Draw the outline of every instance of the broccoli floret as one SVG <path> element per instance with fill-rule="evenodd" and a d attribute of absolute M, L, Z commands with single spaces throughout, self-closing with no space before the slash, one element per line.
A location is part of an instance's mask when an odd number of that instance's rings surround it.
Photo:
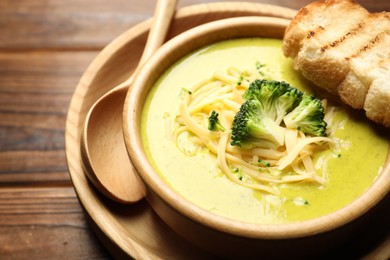
<path fill-rule="evenodd" d="M 284 138 L 285 130 L 273 121 L 268 115 L 268 111 L 263 106 L 261 102 L 257 99 L 249 99 L 243 103 L 238 112 L 234 118 L 231 132 L 232 134 L 232 140 L 231 145 L 247 148 L 251 148 L 253 144 L 262 143 L 264 147 L 278 147 L 284 144 Z"/>
<path fill-rule="evenodd" d="M 295 128 L 307 134 L 318 136 L 326 136 L 326 130 L 327 124 L 324 120 L 324 109 L 321 101 L 312 96 L 307 95 L 303 95 L 302 99 L 298 106 L 285 116 L 283 120 L 287 128 Z"/>
<path fill-rule="evenodd" d="M 232 140 L 231 145 L 240 146 L 262 142 L 263 147 L 265 143 L 269 147 L 278 147 L 284 144 L 284 135 L 285 129 L 280 126 L 281 121 L 285 115 L 298 105 L 302 97 L 302 92 L 286 83 L 272 80 L 270 81 L 262 79 L 253 81 L 242 97 L 246 100 L 233 120 L 232 133 Z"/>
<path fill-rule="evenodd" d="M 208 125 L 208 129 L 211 131 L 220 131 L 224 132 L 226 130 L 222 125 L 220 122 L 218 116 L 220 115 L 215 111 L 213 110 L 211 113 L 211 114 L 208 119 L 209 123 Z"/>
<path fill-rule="evenodd" d="M 244 94 L 244 100 L 254 99 L 258 99 L 262 104 L 265 110 L 268 111 L 268 116 L 278 124 L 280 124 L 284 116 L 294 108 L 298 105 L 301 100 L 303 93 L 297 89 L 285 82 L 281 81 L 256 80 L 251 83 L 249 87 Z"/>
<path fill-rule="evenodd" d="M 300 130 L 305 133 L 324 137 L 327 125 L 324 119 L 324 111 L 321 101 L 311 96 L 304 95 L 302 92 L 285 82 L 262 80 L 254 80 L 243 95 L 245 101 L 240 108 L 234 119 L 231 132 L 232 136 L 232 141 L 230 145 L 248 148 L 259 145 L 265 147 L 278 147 L 284 144 L 284 140 L 285 128 L 280 125 L 283 120 L 286 127 Z"/>
<path fill-rule="evenodd" d="M 274 106 L 276 110 L 276 118 L 275 120 L 279 125 L 282 121 L 284 116 L 295 108 L 300 102 L 302 98 L 303 93 L 297 89 L 285 83 L 286 90 L 285 93 L 277 98 L 274 103 Z"/>

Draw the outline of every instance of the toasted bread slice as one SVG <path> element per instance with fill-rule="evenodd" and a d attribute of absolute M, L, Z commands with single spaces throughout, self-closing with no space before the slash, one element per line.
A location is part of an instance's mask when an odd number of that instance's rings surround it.
<path fill-rule="evenodd" d="M 299 11 L 288 27 L 286 28 L 283 46 L 284 56 L 296 58 L 300 49 L 304 45 L 303 40 L 315 40 L 322 34 L 325 32 L 332 34 L 332 29 L 330 31 L 326 28 L 338 28 L 341 26 L 349 26 L 349 24 L 355 24 L 368 14 L 368 11 L 351 0 L 331 0 L 327 1 L 320 1 L 314 2 L 300 9 Z M 347 22 L 343 14 L 351 11 L 355 13 L 354 17 L 349 18 Z"/>
<path fill-rule="evenodd" d="M 334 94 L 340 95 L 341 100 L 355 108 L 359 109 L 364 108 L 368 117 L 374 121 L 390 127 L 390 113 L 379 116 L 374 109 L 383 109 L 383 102 L 376 99 L 389 97 L 390 87 L 380 85 L 387 81 L 382 79 L 390 76 L 390 21 L 390 13 L 370 13 L 352 0 L 322 0 L 311 4 L 301 9 L 286 30 L 283 42 L 283 50 L 285 55 L 294 59 L 294 67 L 301 71 L 303 75 L 317 85 Z M 388 98 L 386 103 L 390 104 L 390 100 Z M 375 85 L 371 92 L 371 88 Z M 378 102 L 378 104 L 371 103 Z"/>
<path fill-rule="evenodd" d="M 390 127 L 390 75 L 373 81 L 369 90 L 366 97 L 364 105 L 364 109 L 368 118 L 369 118 L 375 122 L 380 123 L 387 127 Z"/>
<path fill-rule="evenodd" d="M 390 74 L 390 35 L 384 30 L 390 30 L 390 18 L 387 18 L 384 23 L 379 22 L 375 24 L 378 28 L 381 24 L 385 24 L 386 28 L 379 34 L 372 38 L 368 45 L 364 46 L 366 50 L 359 53 L 350 59 L 350 69 L 345 79 L 338 88 L 338 93 L 341 99 L 347 104 L 351 105 L 353 108 L 360 109 L 364 107 L 366 96 L 373 82 L 374 81 Z M 383 20 L 383 17 L 377 20 Z"/>

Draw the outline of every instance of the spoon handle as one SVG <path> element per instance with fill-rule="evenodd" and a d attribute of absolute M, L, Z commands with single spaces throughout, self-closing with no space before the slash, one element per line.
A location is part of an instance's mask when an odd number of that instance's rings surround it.
<path fill-rule="evenodd" d="M 148 39 L 138 66 L 137 69 L 143 65 L 158 49 L 164 42 L 170 26 L 171 21 L 170 17 L 173 17 L 173 12 L 174 14 L 176 8 L 177 0 L 157 0 L 157 4 L 155 8 L 154 14 L 153 23 L 150 30 L 148 35 Z"/>
<path fill-rule="evenodd" d="M 144 50 L 139 62 L 135 70 L 129 78 L 125 81 L 118 85 L 113 89 L 107 93 L 115 91 L 122 88 L 128 88 L 134 80 L 134 76 L 137 74 L 144 64 L 163 44 L 166 38 L 176 7 L 178 0 L 157 0 L 157 4 L 155 8 L 154 13 L 151 29 L 150 29 Z"/>
<path fill-rule="evenodd" d="M 152 24 L 148 36 L 143 53 L 138 64 L 136 68 L 129 78 L 112 89 L 105 94 L 108 95 L 112 92 L 118 91 L 118 90 L 123 88 L 127 89 L 131 85 L 133 81 L 135 76 L 140 70 L 144 64 L 163 44 L 166 38 L 175 11 L 178 0 L 157 0 L 157 4 L 155 8 L 154 13 Z"/>

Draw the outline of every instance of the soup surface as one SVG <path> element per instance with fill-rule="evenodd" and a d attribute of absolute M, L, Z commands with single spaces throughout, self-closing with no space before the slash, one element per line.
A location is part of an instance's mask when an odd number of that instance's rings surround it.
<path fill-rule="evenodd" d="M 183 89 L 188 89 L 201 80 L 209 77 L 216 71 L 225 71 L 232 66 L 241 70 L 253 70 L 259 62 L 266 65 L 262 69 L 274 80 L 285 81 L 308 94 L 312 94 L 321 99 L 325 97 L 325 93 L 319 93 L 292 68 L 292 61 L 284 57 L 281 48 L 281 40 L 271 39 L 250 38 L 226 41 L 208 46 L 186 56 L 171 67 L 157 82 L 148 97 L 142 116 L 142 139 L 147 155 L 162 178 L 180 194 L 202 208 L 232 219 L 257 223 L 289 223 L 318 217 L 339 209 L 359 197 L 374 181 L 386 159 L 388 151 L 388 143 L 385 130 L 372 124 L 360 114 L 345 107 L 336 101 L 331 102 L 339 108 L 335 119 L 345 123 L 334 134 L 335 138 L 345 141 L 349 145 L 341 148 L 340 155 L 329 150 L 321 152 L 315 159 L 316 165 L 320 165 L 319 169 L 327 180 L 325 184 L 306 182 L 278 185 L 278 195 L 269 194 L 238 185 L 229 180 L 218 168 L 215 155 L 204 149 L 191 156 L 182 153 L 172 140 L 167 124 L 173 120 L 178 111 Z M 182 144 L 191 147 L 192 143 Z"/>

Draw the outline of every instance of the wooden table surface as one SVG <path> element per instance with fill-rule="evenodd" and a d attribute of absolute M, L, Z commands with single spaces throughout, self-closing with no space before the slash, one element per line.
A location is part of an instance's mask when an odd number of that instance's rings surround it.
<path fill-rule="evenodd" d="M 87 222 L 72 185 L 67 168 L 64 143 L 64 130 L 67 111 L 72 94 L 81 76 L 88 65 L 103 47 L 128 28 L 152 16 L 155 0 L 0 0 L 0 259 L 7 259 L 111 259 L 110 254 L 98 240 Z M 359 0 L 361 4 L 371 11 L 390 11 L 390 0 Z M 306 0 L 258 0 L 257 2 L 274 4 L 297 9 L 312 1 Z M 179 6 L 185 6 L 200 3 L 210 2 L 210 0 L 181 0 Z M 379 249 L 390 257 L 390 246 L 384 246 Z"/>

